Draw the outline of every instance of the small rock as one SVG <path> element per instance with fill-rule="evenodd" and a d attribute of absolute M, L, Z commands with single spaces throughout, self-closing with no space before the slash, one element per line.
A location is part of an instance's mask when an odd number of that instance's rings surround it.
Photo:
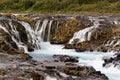
<path fill-rule="evenodd" d="M 16 69 L 17 67 L 16 63 L 15 65 L 14 63 L 12 66 L 12 69 Z"/>

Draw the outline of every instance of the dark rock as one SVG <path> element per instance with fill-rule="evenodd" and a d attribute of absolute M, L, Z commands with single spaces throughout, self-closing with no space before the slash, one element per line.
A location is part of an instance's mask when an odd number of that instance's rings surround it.
<path fill-rule="evenodd" d="M 100 80 L 98 79 L 103 80 L 108 80 L 107 76 L 106 76 L 99 71 L 96 71 L 93 67 L 85 66 L 65 66 L 61 68 L 60 71 L 61 71 L 67 74 L 68 75 L 72 75 L 70 76 L 74 75 L 72 76 L 79 76 L 76 78 L 70 78 L 73 80 Z M 69 76 L 68 79 L 69 80 Z"/>
<path fill-rule="evenodd" d="M 110 64 L 114 65 L 115 66 L 120 66 L 120 54 L 118 52 L 115 57 L 105 58 L 104 60 L 103 67 L 105 67 Z"/>
<path fill-rule="evenodd" d="M 96 77 L 101 80 L 109 80 L 107 76 L 103 74 L 99 71 L 95 71 L 97 72 L 93 72 L 89 74 L 89 77 L 94 79 Z"/>
<path fill-rule="evenodd" d="M 96 71 L 95 70 L 93 67 L 81 66 L 64 66 L 62 69 L 62 71 L 65 71 L 63 72 L 69 75 L 80 76 L 82 76 L 80 77 L 85 76 L 91 73 L 92 72 Z"/>
<path fill-rule="evenodd" d="M 78 62 L 78 60 L 79 62 L 78 57 L 74 57 L 66 55 L 53 55 L 53 59 L 54 58 L 59 61 L 64 62 Z"/>
<path fill-rule="evenodd" d="M 46 78 L 44 76 L 34 71 L 32 73 L 31 71 L 31 76 L 33 79 L 34 80 L 44 80 Z"/>
<path fill-rule="evenodd" d="M 73 48 L 72 44 L 65 44 L 65 47 L 63 48 L 68 49 L 73 49 Z"/>
<path fill-rule="evenodd" d="M 34 46 L 31 44 L 27 44 L 28 50 L 30 52 L 34 51 Z"/>
<path fill-rule="evenodd" d="M 81 22 L 83 20 L 78 20 L 75 18 L 72 19 L 70 19 L 66 21 L 60 23 L 60 27 L 61 26 L 59 29 L 54 35 L 51 41 L 51 44 L 64 44 L 68 42 L 74 34 L 77 30 L 78 31 L 84 27 L 86 27 L 82 25 Z M 86 25 L 88 26 L 87 23 Z M 80 21 L 80 22 L 79 23 L 79 21 Z"/>
<path fill-rule="evenodd" d="M 24 27 L 23 28 L 23 24 L 22 26 L 19 22 L 16 21 L 11 22 L 13 23 L 13 26 L 14 24 L 16 28 L 19 33 L 20 37 L 21 35 L 20 39 L 21 37 L 21 42 L 25 43 L 26 45 L 28 43 L 28 39 L 26 31 Z"/>
<path fill-rule="evenodd" d="M 84 48 L 75 48 L 75 51 L 78 52 L 83 52 L 87 50 Z"/>
<path fill-rule="evenodd" d="M 48 66 L 50 65 L 44 67 L 47 69 L 56 69 L 56 67 L 54 66 Z"/>

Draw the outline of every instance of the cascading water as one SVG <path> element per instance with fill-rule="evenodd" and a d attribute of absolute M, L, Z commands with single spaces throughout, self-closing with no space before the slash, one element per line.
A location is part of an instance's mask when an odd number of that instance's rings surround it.
<path fill-rule="evenodd" d="M 24 27 L 26 35 L 27 35 L 27 41 L 28 39 L 27 43 L 22 42 L 21 39 L 22 36 L 20 36 L 21 31 L 20 33 L 16 28 L 17 27 L 13 24 L 12 20 L 8 20 L 5 24 L 0 24 L 0 28 L 4 30 L 5 32 L 9 34 L 11 38 L 16 44 L 20 51 L 21 50 L 25 52 L 28 52 L 28 44 L 30 44 L 34 45 L 34 49 L 40 49 L 40 42 L 44 41 L 44 38 L 46 33 L 45 33 L 47 25 L 48 27 L 47 41 L 49 41 L 51 29 L 52 24 L 53 20 L 50 20 L 50 21 L 46 19 L 44 20 L 43 21 L 41 25 L 41 20 L 38 20 L 35 25 L 35 29 L 36 30 L 32 29 L 31 25 L 27 22 L 23 21 L 16 21 L 23 26 L 20 27 Z M 8 27 L 6 26 L 10 26 L 10 30 Z"/>
<path fill-rule="evenodd" d="M 98 19 L 96 19 L 93 17 L 88 18 L 92 21 L 90 22 L 93 22 L 93 26 L 86 28 L 74 33 L 74 35 L 72 39 L 71 38 L 69 42 L 71 45 L 72 41 L 73 43 L 75 39 L 76 39 L 80 40 L 77 42 L 90 41 L 91 39 L 91 35 L 93 30 L 99 26 L 99 21 L 102 21 Z"/>
<path fill-rule="evenodd" d="M 40 49 L 40 45 L 39 44 L 41 40 L 39 40 L 40 38 L 39 37 L 41 36 L 37 36 L 37 35 L 33 29 L 31 28 L 30 24 L 26 23 L 28 22 L 21 21 L 20 23 L 23 25 L 26 30 L 27 35 L 28 39 L 28 42 L 33 44 L 37 47 L 34 48 L 39 49 Z"/>
<path fill-rule="evenodd" d="M 41 36 L 41 41 L 44 41 L 45 33 L 45 32 L 48 22 L 47 18 L 46 20 L 44 20 L 42 25 L 40 29 L 38 31 L 38 35 Z"/>
<path fill-rule="evenodd" d="M 20 51 L 21 50 L 25 50 L 23 51 L 27 52 L 27 47 L 28 46 L 24 45 L 25 44 L 20 41 L 20 37 L 17 30 L 16 29 L 14 25 L 13 26 L 11 21 L 10 20 L 9 24 L 11 28 L 11 31 L 8 30 L 5 25 L 0 24 L 0 28 L 4 30 L 5 32 L 9 34 L 12 39 L 16 44 Z"/>
<path fill-rule="evenodd" d="M 51 20 L 49 24 L 48 31 L 47 41 L 50 41 L 50 37 L 51 27 L 53 20 Z"/>

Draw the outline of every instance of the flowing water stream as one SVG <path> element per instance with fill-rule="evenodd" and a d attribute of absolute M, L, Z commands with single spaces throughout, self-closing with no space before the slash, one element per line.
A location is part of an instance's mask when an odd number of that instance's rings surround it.
<path fill-rule="evenodd" d="M 60 54 L 65 55 L 75 56 L 79 57 L 79 63 L 77 64 L 82 65 L 93 66 L 97 71 L 101 71 L 102 73 L 106 74 L 107 77 L 108 75 L 109 80 L 120 80 L 120 75 L 119 77 L 120 71 L 120 70 L 119 70 L 116 68 L 115 68 L 112 66 L 108 68 L 106 68 L 102 67 L 103 62 L 102 58 L 103 60 L 103 57 L 107 57 L 113 55 L 113 53 L 111 52 L 105 52 L 107 53 L 99 52 L 79 52 L 79 53 L 74 51 L 73 49 L 63 49 L 63 45 L 53 45 L 48 42 L 42 42 L 41 45 L 41 50 L 37 50 L 33 52 L 28 53 L 32 56 L 33 56 L 33 59 L 38 60 L 44 59 L 48 59 L 52 57 L 52 55 L 56 54 Z M 47 78 L 46 80 L 55 80 L 57 79 L 53 79 L 48 77 Z"/>

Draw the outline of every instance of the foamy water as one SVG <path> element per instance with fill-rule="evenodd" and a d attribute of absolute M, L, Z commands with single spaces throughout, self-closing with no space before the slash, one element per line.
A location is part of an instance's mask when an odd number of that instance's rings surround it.
<path fill-rule="evenodd" d="M 49 58 L 53 56 L 51 55 L 58 54 L 66 55 L 75 56 L 79 57 L 79 62 L 78 64 L 82 65 L 93 66 L 97 71 L 101 71 L 103 73 L 107 76 L 108 76 L 109 80 L 120 80 L 120 75 L 119 77 L 120 73 L 120 70 L 116 69 L 118 68 L 115 68 L 112 66 L 108 68 L 106 68 L 102 67 L 103 62 L 102 58 L 106 56 L 106 57 L 109 56 L 113 55 L 113 53 L 111 52 L 104 53 L 102 52 L 75 52 L 75 50 L 73 49 L 63 49 L 63 45 L 51 45 L 50 43 L 47 42 L 41 43 L 41 50 L 37 50 L 29 54 L 34 57 L 32 58 L 38 60 L 42 58 Z M 49 77 L 47 78 L 45 79 L 47 80 L 57 80 L 54 78 Z"/>

